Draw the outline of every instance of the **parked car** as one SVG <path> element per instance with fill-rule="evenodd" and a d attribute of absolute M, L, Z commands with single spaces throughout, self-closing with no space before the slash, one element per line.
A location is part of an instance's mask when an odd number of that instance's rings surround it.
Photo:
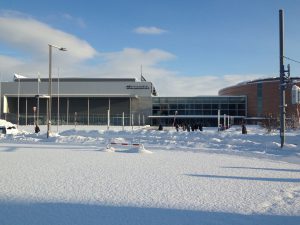
<path fill-rule="evenodd" d="M 17 134 L 18 132 L 17 128 L 14 126 L 9 126 L 1 125 L 0 128 L 0 134 Z"/>

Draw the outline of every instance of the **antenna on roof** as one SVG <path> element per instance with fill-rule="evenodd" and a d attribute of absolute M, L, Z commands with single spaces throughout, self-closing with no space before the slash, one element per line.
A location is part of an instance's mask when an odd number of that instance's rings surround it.
<path fill-rule="evenodd" d="M 143 68 L 141 64 L 141 81 L 146 81 L 146 80 L 143 75 Z"/>

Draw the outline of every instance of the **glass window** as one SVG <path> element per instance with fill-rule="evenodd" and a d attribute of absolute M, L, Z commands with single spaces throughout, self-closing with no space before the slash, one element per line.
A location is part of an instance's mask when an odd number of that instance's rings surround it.
<path fill-rule="evenodd" d="M 212 109 L 219 109 L 219 104 L 212 104 Z"/>
<path fill-rule="evenodd" d="M 158 110 L 160 109 L 160 105 L 153 105 L 153 109 Z"/>
<path fill-rule="evenodd" d="M 162 104 L 161 103 L 160 108 L 166 110 L 164 109 L 168 109 L 168 104 Z"/>
<path fill-rule="evenodd" d="M 160 98 L 160 103 L 168 103 L 168 98 Z"/>
<path fill-rule="evenodd" d="M 221 110 L 225 110 L 228 109 L 228 104 L 221 104 L 220 107 Z"/>
<path fill-rule="evenodd" d="M 222 115 L 226 114 L 227 116 L 229 112 L 228 111 L 228 110 L 221 110 L 220 113 Z"/>
<path fill-rule="evenodd" d="M 211 104 L 203 104 L 203 109 L 208 110 L 212 109 L 211 108 Z"/>
<path fill-rule="evenodd" d="M 177 109 L 177 104 L 169 104 L 169 108 L 172 109 Z"/>
<path fill-rule="evenodd" d="M 186 104 L 186 109 L 194 109 L 194 104 Z"/>
<path fill-rule="evenodd" d="M 158 103 L 160 102 L 160 98 L 152 98 L 152 100 L 153 104 Z"/>
<path fill-rule="evenodd" d="M 157 110 L 153 110 L 152 113 L 153 111 L 153 115 L 159 115 L 159 112 L 161 111 Z"/>
<path fill-rule="evenodd" d="M 186 110 L 186 114 L 189 115 L 195 115 L 195 110 Z"/>
<path fill-rule="evenodd" d="M 238 110 L 238 115 L 241 116 L 246 116 L 245 111 L 246 110 Z"/>
<path fill-rule="evenodd" d="M 230 110 L 235 110 L 237 108 L 236 105 L 237 104 L 230 104 L 228 105 Z"/>
<path fill-rule="evenodd" d="M 185 104 L 178 104 L 178 109 L 185 109 Z"/>
<path fill-rule="evenodd" d="M 200 98 L 196 98 L 195 100 L 195 103 L 203 103 L 203 99 L 199 97 Z"/>
<path fill-rule="evenodd" d="M 221 97 L 223 98 L 219 98 L 219 103 L 228 103 L 228 98 L 226 97 Z"/>
<path fill-rule="evenodd" d="M 238 104 L 238 109 L 241 109 L 245 110 L 245 104 Z"/>
<path fill-rule="evenodd" d="M 236 110 L 229 110 L 229 115 L 232 116 L 236 116 L 237 112 Z"/>
<path fill-rule="evenodd" d="M 203 105 L 201 104 L 195 104 L 195 109 L 202 109 L 203 107 Z"/>
<path fill-rule="evenodd" d="M 195 110 L 195 115 L 203 115 L 203 111 L 201 110 Z"/>
<path fill-rule="evenodd" d="M 177 110 L 179 116 L 180 115 L 185 115 L 185 110 Z"/>
<path fill-rule="evenodd" d="M 211 115 L 211 110 L 203 110 L 203 115 Z"/>
<path fill-rule="evenodd" d="M 211 103 L 211 98 L 209 97 L 203 97 L 203 102 L 206 103 Z"/>
<path fill-rule="evenodd" d="M 212 115 L 218 115 L 218 110 L 217 109 L 213 109 L 212 111 Z"/>

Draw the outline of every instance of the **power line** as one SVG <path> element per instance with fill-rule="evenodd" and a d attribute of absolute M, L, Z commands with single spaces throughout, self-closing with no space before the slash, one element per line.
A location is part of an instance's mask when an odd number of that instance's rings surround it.
<path fill-rule="evenodd" d="M 285 56 L 282 57 L 286 59 L 300 64 L 300 61 L 295 60 Z"/>

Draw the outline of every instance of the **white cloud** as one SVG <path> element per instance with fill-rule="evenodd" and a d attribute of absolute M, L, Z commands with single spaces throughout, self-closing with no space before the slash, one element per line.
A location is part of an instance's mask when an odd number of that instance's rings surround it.
<path fill-rule="evenodd" d="M 222 76 L 202 75 L 190 77 L 188 76 L 181 76 L 177 74 L 170 74 L 170 73 L 160 77 L 154 77 L 152 80 L 156 85 L 158 92 L 160 96 L 188 96 L 211 95 L 218 95 L 218 91 L 223 88 L 230 86 L 235 85 L 240 82 L 247 80 L 251 80 L 259 78 L 266 77 L 261 75 L 226 75 Z"/>
<path fill-rule="evenodd" d="M 134 32 L 140 34 L 144 34 L 157 35 L 167 32 L 167 31 L 160 28 L 158 28 L 153 26 L 151 27 L 138 27 L 134 29 Z"/>
<path fill-rule="evenodd" d="M 0 73 L 3 80 L 12 80 L 14 72 L 29 77 L 36 77 L 39 71 L 42 77 L 48 77 L 48 43 L 65 47 L 69 50 L 65 52 L 53 50 L 53 76 L 55 77 L 59 67 L 61 77 L 140 77 L 140 66 L 143 65 L 143 74 L 147 80 L 152 81 L 161 96 L 186 96 L 209 95 L 217 95 L 220 89 L 227 86 L 233 85 L 239 82 L 262 77 L 261 75 L 246 75 L 206 76 L 202 75 L 191 77 L 187 75 L 183 75 L 176 71 L 172 71 L 162 68 L 159 63 L 176 59 L 175 55 L 169 52 L 158 49 L 151 49 L 147 51 L 133 48 L 124 48 L 123 50 L 115 52 L 99 53 L 85 41 L 80 39 L 75 36 L 49 26 L 34 19 L 17 12 L 6 12 L 0 15 L 0 41 L 4 44 L 12 47 L 15 56 L 15 52 L 21 53 L 16 57 L 4 55 L 3 50 L 0 54 Z"/>
<path fill-rule="evenodd" d="M 30 55 L 33 57 L 48 57 L 48 44 L 52 44 L 65 47 L 70 50 L 67 58 L 71 61 L 89 59 L 93 57 L 97 54 L 96 50 L 91 47 L 87 42 L 67 33 L 61 31 L 53 28 L 45 24 L 31 18 L 27 17 L 20 17 L 5 15 L 0 17 L 0 41 L 10 44 L 9 45 L 32 54 Z"/>

